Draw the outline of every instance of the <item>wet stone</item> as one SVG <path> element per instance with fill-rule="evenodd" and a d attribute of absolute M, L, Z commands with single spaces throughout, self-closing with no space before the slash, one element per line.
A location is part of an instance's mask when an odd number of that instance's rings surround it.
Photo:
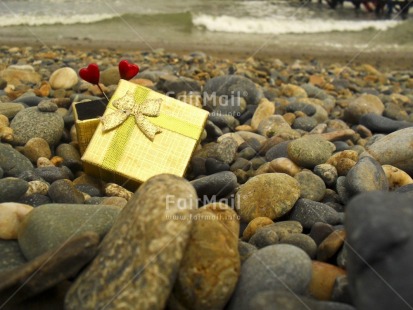
<path fill-rule="evenodd" d="M 150 179 L 142 185 L 121 212 L 111 230 L 102 242 L 97 256 L 92 262 L 76 280 L 65 297 L 65 309 L 94 309 L 106 306 L 110 302 L 113 308 L 123 307 L 141 309 L 164 309 L 166 303 L 177 277 L 182 259 L 190 234 L 192 223 L 190 215 L 193 209 L 197 209 L 196 193 L 190 184 L 182 178 L 170 175 L 159 175 Z M 167 196 L 172 196 L 176 198 L 166 206 Z M 134 277 L 133 283 L 129 280 Z M 156 260 L 151 259 L 156 255 Z M 113 299 L 114 294 L 117 298 Z"/>

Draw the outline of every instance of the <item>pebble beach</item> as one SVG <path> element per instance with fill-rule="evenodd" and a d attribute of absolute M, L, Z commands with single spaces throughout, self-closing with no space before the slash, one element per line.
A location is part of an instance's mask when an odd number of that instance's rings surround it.
<path fill-rule="evenodd" d="M 173 52 L 167 49 L 144 51 L 138 49 L 58 46 L 28 46 L 0 45 L 0 277 L 0 309 L 308 309 L 331 310 L 412 308 L 413 210 L 413 73 L 411 54 L 364 54 L 358 58 L 353 55 L 295 54 L 287 49 L 253 56 L 247 53 L 191 51 L 185 48 Z M 204 130 L 183 178 L 171 175 L 156 175 L 135 190 L 85 174 L 76 132 L 72 103 L 103 98 L 101 88 L 110 99 L 120 79 L 117 63 L 123 59 L 140 66 L 140 73 L 130 81 L 210 112 Z M 99 64 L 101 89 L 79 78 L 78 71 L 92 63 Z M 177 198 L 166 206 L 169 196 Z"/>

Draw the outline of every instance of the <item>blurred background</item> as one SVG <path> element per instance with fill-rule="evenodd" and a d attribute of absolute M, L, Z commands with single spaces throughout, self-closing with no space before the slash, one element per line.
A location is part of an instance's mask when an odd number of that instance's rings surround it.
<path fill-rule="evenodd" d="M 394 50 L 406 51 L 413 48 L 413 8 L 401 10 L 402 5 L 413 1 L 391 2 L 394 6 L 389 9 L 388 0 L 365 1 L 317 0 L 309 1 L 289 0 L 255 1 L 233 0 L 214 1 L 210 0 L 148 0 L 0 0 L 0 42 L 66 44 L 83 46 L 92 45 L 107 47 L 130 47 L 148 50 L 159 48 L 170 48 L 176 50 L 199 50 L 247 53 L 253 55 L 261 53 L 274 53 L 281 50 L 299 51 L 323 50 L 340 53 L 346 51 L 363 50 L 388 52 Z"/>

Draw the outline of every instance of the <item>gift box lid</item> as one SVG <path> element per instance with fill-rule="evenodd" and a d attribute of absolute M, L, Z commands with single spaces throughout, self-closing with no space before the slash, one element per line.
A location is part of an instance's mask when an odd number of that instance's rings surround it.
<path fill-rule="evenodd" d="M 208 115 L 207 111 L 187 104 L 144 87 L 121 79 L 117 88 L 111 99 L 103 116 L 82 158 L 86 172 L 102 178 L 102 179 L 119 183 L 129 181 L 139 183 L 143 182 L 155 175 L 167 173 L 183 176 L 203 130 Z"/>

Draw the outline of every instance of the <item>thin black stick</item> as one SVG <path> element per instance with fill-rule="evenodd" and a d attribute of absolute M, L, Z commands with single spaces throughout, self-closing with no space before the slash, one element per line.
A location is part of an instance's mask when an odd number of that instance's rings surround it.
<path fill-rule="evenodd" d="M 99 84 L 97 84 L 98 87 L 104 96 L 107 100 L 108 102 L 109 100 L 109 99 Z"/>

